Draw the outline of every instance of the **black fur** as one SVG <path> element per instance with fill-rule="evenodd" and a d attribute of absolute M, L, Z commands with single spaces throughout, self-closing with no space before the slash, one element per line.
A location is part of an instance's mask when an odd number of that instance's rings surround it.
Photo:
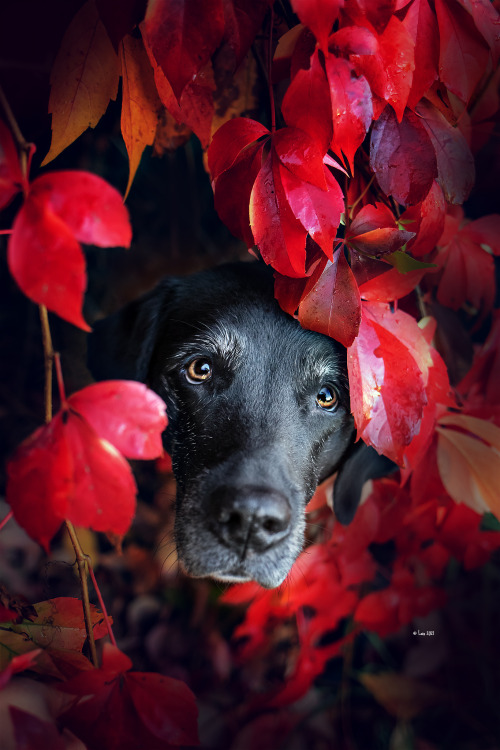
<path fill-rule="evenodd" d="M 210 576 L 227 581 L 255 580 L 269 588 L 282 583 L 303 545 L 304 509 L 319 481 L 339 469 L 334 499 L 337 518 L 348 523 L 355 513 L 364 480 L 380 473 L 377 453 L 360 443 L 354 444 L 354 424 L 350 413 L 345 349 L 331 338 L 301 328 L 299 323 L 280 309 L 273 296 L 273 273 L 260 263 L 241 263 L 220 267 L 185 278 L 167 278 L 154 291 L 97 325 L 89 343 L 90 368 L 97 379 L 128 378 L 144 381 L 166 401 L 169 424 L 163 439 L 172 458 L 177 487 L 175 535 L 180 559 L 187 572 L 195 576 Z M 194 358 L 209 358 L 213 372 L 209 380 L 194 385 L 186 378 L 187 367 Z M 339 401 L 334 411 L 324 411 L 315 398 L 324 383 L 335 389 Z"/>

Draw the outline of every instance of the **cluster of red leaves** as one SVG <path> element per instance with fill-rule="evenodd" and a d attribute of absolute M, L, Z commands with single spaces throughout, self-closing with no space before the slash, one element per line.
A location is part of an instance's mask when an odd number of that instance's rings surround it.
<path fill-rule="evenodd" d="M 430 388 L 446 388 L 446 375 L 436 352 L 427 344 L 413 317 L 401 311 L 394 314 L 389 304 L 409 294 L 419 284 L 432 289 L 439 268 L 438 300 L 456 310 L 466 302 L 485 315 L 491 310 L 494 294 L 491 252 L 497 252 L 497 216 L 486 217 L 461 228 L 458 205 L 446 212 L 446 204 L 462 204 L 474 184 L 474 162 L 464 121 L 470 100 L 493 72 L 500 48 L 493 30 L 498 16 L 490 3 L 465 4 L 444 0 L 432 7 L 424 0 L 406 4 L 325 3 L 291 3 L 301 22 L 280 39 L 275 58 L 275 79 L 291 78 L 280 106 L 285 126 L 271 132 L 256 121 L 238 118 L 228 122 L 217 131 L 207 152 L 217 210 L 228 227 L 273 266 L 277 274 L 276 295 L 284 310 L 297 314 L 301 324 L 336 338 L 348 348 L 351 407 L 360 437 L 402 466 L 406 448 L 420 430 L 425 406 L 432 396 Z M 344 195 L 329 167 L 355 176 Z M 465 65 L 465 51 L 475 54 L 475 65 Z M 368 155 L 363 145 L 368 133 L 370 140 Z M 345 163 L 337 163 L 328 150 Z"/>
<path fill-rule="evenodd" d="M 145 744 L 154 750 L 167 750 L 172 746 L 198 745 L 197 712 L 194 696 L 183 682 L 154 673 L 133 672 L 131 660 L 117 648 L 109 644 L 104 645 L 101 667 L 95 669 L 82 652 L 86 636 L 81 604 L 77 599 L 59 598 L 35 605 L 32 612 L 16 617 L 2 626 L 4 647 L 10 650 L 8 663 L 0 674 L 0 689 L 7 689 L 12 675 L 27 670 L 33 671 L 42 679 L 50 678 L 54 687 L 63 694 L 50 715 L 50 722 L 10 702 L 9 710 L 12 729 L 18 747 L 34 750 L 52 740 L 50 747 L 65 750 L 69 738 L 77 736 L 89 750 L 122 748 L 131 750 Z M 93 632 L 96 639 L 103 638 L 107 630 L 98 611 L 92 607 Z M 53 635 L 49 640 L 44 633 L 48 631 Z"/>
<path fill-rule="evenodd" d="M 7 497 L 16 519 L 32 538 L 38 541 L 48 550 L 50 541 L 65 519 L 79 526 L 123 536 L 128 529 L 135 513 L 136 485 L 127 459 L 151 459 L 163 454 L 161 435 L 167 424 L 164 402 L 141 383 L 122 381 L 106 381 L 91 385 L 63 400 L 61 409 L 47 425 L 41 427 L 20 445 L 8 464 Z"/>
<path fill-rule="evenodd" d="M 500 532 L 482 530 L 483 513 L 490 508 L 499 516 L 498 491 L 500 484 L 500 396 L 498 373 L 500 357 L 500 318 L 497 312 L 490 336 L 476 352 L 471 370 L 457 388 L 457 397 L 462 405 L 462 411 L 447 411 L 448 390 L 440 387 L 439 376 L 430 368 L 430 401 L 425 410 L 421 432 L 413 442 L 406 458 L 411 465 L 403 471 L 400 481 L 390 478 L 375 481 L 371 493 L 347 528 L 328 520 L 324 537 L 304 551 L 295 564 L 287 580 L 277 591 L 267 591 L 254 584 L 235 585 L 221 599 L 233 605 L 251 601 L 243 622 L 235 632 L 238 659 L 244 663 L 257 659 L 272 661 L 272 652 L 276 639 L 270 635 L 292 621 L 300 648 L 291 674 L 278 688 L 258 699 L 259 704 L 285 705 L 302 696 L 323 671 L 328 660 L 342 653 L 342 647 L 363 629 L 374 631 L 383 638 L 394 634 L 418 616 L 423 616 L 442 605 L 445 599 L 444 572 L 451 557 L 461 562 L 466 571 L 482 566 L 500 546 Z M 318 511 L 331 501 L 332 483 L 332 478 L 320 486 L 308 507 L 309 511 Z M 377 563 L 377 551 L 392 546 L 392 566 Z"/>
<path fill-rule="evenodd" d="M 288 640 L 292 629 L 298 650 L 289 660 L 288 667 L 290 671 L 279 685 L 255 699 L 257 705 L 280 706 L 292 703 L 306 693 L 330 659 L 342 654 L 343 647 L 363 630 L 372 630 L 384 638 L 396 633 L 416 617 L 425 615 L 444 604 L 443 573 L 452 555 L 470 569 L 483 565 L 500 545 L 500 532 L 481 531 L 482 514 L 454 502 L 444 493 L 418 504 L 413 501 L 408 490 L 391 478 L 375 481 L 373 490 L 348 528 L 335 523 L 322 541 L 309 546 L 297 560 L 286 582 L 277 590 L 267 591 L 254 584 L 244 584 L 232 587 L 221 600 L 232 605 L 250 602 L 244 621 L 235 631 L 237 657 L 241 664 L 256 661 L 272 663 L 277 634 L 286 629 Z M 391 545 L 393 566 L 377 563 L 378 550 Z"/>

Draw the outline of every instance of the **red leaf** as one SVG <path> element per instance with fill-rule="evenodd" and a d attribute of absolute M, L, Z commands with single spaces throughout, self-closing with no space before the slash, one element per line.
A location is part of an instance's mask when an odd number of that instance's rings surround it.
<path fill-rule="evenodd" d="M 363 207 L 352 222 L 346 234 L 346 243 L 358 252 L 377 257 L 394 252 L 399 249 L 414 236 L 414 233 L 398 229 L 393 215 L 389 208 L 380 202 L 374 206 L 369 204 Z"/>
<path fill-rule="evenodd" d="M 250 198 L 255 181 L 262 165 L 263 142 L 251 143 L 251 144 L 243 150 L 230 168 L 220 173 L 214 184 L 214 201 L 215 207 L 221 219 L 235 236 L 244 240 L 249 248 L 255 244 L 254 237 L 250 226 L 249 209 Z"/>
<path fill-rule="evenodd" d="M 212 180 L 217 179 L 222 172 L 230 168 L 241 155 L 243 149 L 265 135 L 270 135 L 270 131 L 255 120 L 239 117 L 228 121 L 217 130 L 208 149 L 208 165 Z"/>
<path fill-rule="evenodd" d="M 178 680 L 153 673 L 129 672 L 131 661 L 115 647 L 105 643 L 101 669 L 91 670 L 76 676 L 59 686 L 61 690 L 79 697 L 78 701 L 65 712 L 61 718 L 66 726 L 91 747 L 102 746 L 110 750 L 129 750 L 142 746 L 156 750 L 161 750 L 166 745 L 194 745 L 199 743 L 197 732 L 197 711 L 194 696 L 186 685 Z"/>
<path fill-rule="evenodd" d="M 419 283 L 425 274 L 427 269 L 416 270 L 405 273 L 400 273 L 395 267 L 386 272 L 377 276 L 361 285 L 359 291 L 362 299 L 366 300 L 386 302 L 397 300 L 412 292 Z"/>
<path fill-rule="evenodd" d="M 373 111 L 370 86 L 363 75 L 357 77 L 353 66 L 346 60 L 329 55 L 325 63 L 331 98 L 333 123 L 333 136 L 331 144 L 332 150 L 340 157 L 344 153 L 351 167 L 354 172 L 354 154 L 363 141 L 372 121 Z"/>
<path fill-rule="evenodd" d="M 500 370 L 500 311 L 496 310 L 493 314 L 493 319 L 490 332 L 482 347 L 475 353 L 474 360 L 471 368 L 465 377 L 457 387 L 458 391 L 470 399 L 475 396 L 480 396 L 488 405 L 500 403 L 500 379 L 497 374 Z"/>
<path fill-rule="evenodd" d="M 427 0 L 415 0 L 410 5 L 407 13 L 403 21 L 403 25 L 409 33 L 415 44 L 415 59 L 417 63 L 414 70 L 410 94 L 408 100 L 408 106 L 413 109 L 418 102 L 438 77 L 439 41 L 439 37 L 436 18 Z"/>
<path fill-rule="evenodd" d="M 493 307 L 495 296 L 495 274 L 493 257 L 485 251 L 467 235 L 466 230 L 460 230 L 445 248 L 441 249 L 436 259 L 443 271 L 438 287 L 437 298 L 440 303 L 449 307 L 454 310 L 458 310 L 465 302 L 469 302 L 477 311 L 489 312 Z"/>
<path fill-rule="evenodd" d="M 274 269 L 286 276 L 296 277 L 305 276 L 305 245 L 307 232 L 293 214 L 287 202 L 280 178 L 278 157 L 272 150 L 262 165 L 253 186 L 250 199 L 250 222 L 253 236 L 265 262 L 272 265 Z"/>
<path fill-rule="evenodd" d="M 457 0 L 461 5 L 465 9 L 472 15 L 476 27 L 491 48 L 494 66 L 497 66 L 500 55 L 500 38 L 497 32 L 497 29 L 500 22 L 500 16 L 498 11 L 494 5 L 488 0 Z"/>
<path fill-rule="evenodd" d="M 25 750 L 39 750 L 40 747 L 49 747 L 53 750 L 66 750 L 67 746 L 66 738 L 59 733 L 56 723 L 43 720 L 36 715 L 26 711 L 14 705 L 8 706 L 14 732 L 16 747 Z"/>
<path fill-rule="evenodd" d="M 24 181 L 20 166 L 18 153 L 10 131 L 3 121 L 0 120 L 0 210 L 7 206 L 13 198 L 23 187 Z"/>
<path fill-rule="evenodd" d="M 370 164 L 377 177 L 380 186 L 387 195 L 392 195 L 402 205 L 413 205 L 422 201 L 428 193 L 437 174 L 436 156 L 430 138 L 417 116 L 407 109 L 400 124 L 389 107 L 384 112 L 374 126 L 372 131 L 370 153 Z"/>
<path fill-rule="evenodd" d="M 320 47 L 324 53 L 327 53 L 328 47 L 328 38 L 331 32 L 332 27 L 338 16 L 340 8 L 344 6 L 344 0 L 292 0 L 292 7 L 302 23 L 312 31 L 318 41 Z"/>
<path fill-rule="evenodd" d="M 410 207 L 401 215 L 400 220 L 407 229 L 415 233 L 414 237 L 408 241 L 407 249 L 415 258 L 420 258 L 429 253 L 434 249 L 443 231 L 446 212 L 446 204 L 442 190 L 438 183 L 434 182 L 429 192 L 422 203 Z"/>
<path fill-rule="evenodd" d="M 90 330 L 82 317 L 81 310 L 86 283 L 85 262 L 78 240 L 102 246 L 130 245 L 131 232 L 127 211 L 118 192 L 99 177 L 87 172 L 51 172 L 36 179 L 32 184 L 26 200 L 15 220 L 8 248 L 8 260 L 10 270 L 23 292 L 36 303 L 45 305 L 64 319 L 86 330 Z"/>
<path fill-rule="evenodd" d="M 373 32 L 366 28 L 359 26 L 346 26 L 333 33 L 329 40 L 329 48 L 334 51 L 341 52 L 345 54 L 362 55 L 373 55 L 377 54 L 379 47 L 377 38 Z"/>
<path fill-rule="evenodd" d="M 141 383 L 117 380 L 93 384 L 73 394 L 68 400 L 69 407 L 83 416 L 97 433 L 130 459 L 151 459 L 160 456 L 163 451 L 161 435 L 167 425 L 164 401 Z"/>
<path fill-rule="evenodd" d="M 333 246 L 340 221 L 341 214 L 344 209 L 344 198 L 340 187 L 327 168 L 323 168 L 326 183 L 329 187 L 326 192 L 299 179 L 285 169 L 281 167 L 279 172 L 284 191 L 290 207 L 294 215 L 323 251 L 328 258 L 333 259 Z"/>
<path fill-rule="evenodd" d="M 468 103 L 477 85 L 486 71 L 489 55 L 488 49 L 482 37 L 472 24 L 469 14 L 456 2 L 450 7 L 448 0 L 435 0 L 436 13 L 439 27 L 440 41 L 439 74 L 441 80 L 451 92 L 457 95 L 462 102 Z"/>
<path fill-rule="evenodd" d="M 56 216 L 63 221 L 78 241 L 103 247 L 129 247 L 131 240 L 131 229 L 127 210 L 118 191 L 98 176 L 84 171 L 60 171 L 46 174 L 34 180 L 30 188 L 29 197 L 45 201 Z"/>
<path fill-rule="evenodd" d="M 352 16 L 360 21 L 364 19 L 368 20 L 376 29 L 380 33 L 383 31 L 389 22 L 396 7 L 396 0 L 384 0 L 381 2 L 378 0 L 353 0 L 349 10 Z"/>
<path fill-rule="evenodd" d="M 23 654 L 14 657 L 10 660 L 8 665 L 4 670 L 0 672 L 0 690 L 2 690 L 8 683 L 13 675 L 31 668 L 36 662 L 38 657 L 41 652 L 41 649 L 34 649 Z"/>
<path fill-rule="evenodd" d="M 469 195 L 475 180 L 475 172 L 474 159 L 466 140 L 458 128 L 452 126 L 440 112 L 429 102 L 422 100 L 417 107 L 416 111 L 432 142 L 436 153 L 437 163 L 438 182 L 442 187 L 446 200 L 453 204 L 462 204 Z"/>
<path fill-rule="evenodd" d="M 116 7 L 113 0 L 96 0 L 97 9 L 101 20 L 116 51 L 118 50 L 121 41 L 126 35 L 131 33 L 134 28 L 142 19 L 144 15 L 144 0 L 123 0 L 120 4 L 120 12 L 116 14 Z"/>
<path fill-rule="evenodd" d="M 203 147 L 207 147 L 210 139 L 214 110 L 213 94 L 216 88 L 212 66 L 210 61 L 202 68 L 192 81 L 187 84 L 183 91 L 179 103 L 177 100 L 170 84 L 156 61 L 150 46 L 143 24 L 141 24 L 144 45 L 153 69 L 155 83 L 160 100 L 171 115 L 178 123 L 187 125 L 198 137 Z"/>
<path fill-rule="evenodd" d="M 470 222 L 463 227 L 462 234 L 478 244 L 488 246 L 494 255 L 500 256 L 500 215 L 496 214 L 491 214 Z"/>
<path fill-rule="evenodd" d="M 414 51 L 415 43 L 411 36 L 404 26 L 396 17 L 392 16 L 386 28 L 378 38 L 379 47 L 377 54 L 365 55 L 351 55 L 351 61 L 360 74 L 364 75 L 369 82 L 372 92 L 382 98 L 393 107 L 398 121 L 401 121 L 407 103 L 411 88 L 415 66 Z"/>
<path fill-rule="evenodd" d="M 318 50 L 316 50 L 311 58 L 311 66 L 307 69 L 300 69 L 291 82 L 284 96 L 281 109 L 287 125 L 303 130 L 318 142 L 322 153 L 326 153 L 332 138 L 332 115 L 330 102 L 329 87 L 325 72 L 319 60 Z"/>
<path fill-rule="evenodd" d="M 14 222 L 8 246 L 8 261 L 10 272 L 25 295 L 38 304 L 42 304 L 64 319 L 85 330 L 90 330 L 83 318 L 81 312 L 86 285 L 85 260 L 80 246 L 73 233 L 61 219 L 53 213 L 48 202 L 29 194 Z"/>
<path fill-rule="evenodd" d="M 428 368 L 433 365 L 429 348 L 414 319 L 402 311 L 391 313 L 389 307 L 380 303 L 364 303 L 359 335 L 348 351 L 348 365 L 352 411 L 358 431 L 358 436 L 397 463 L 402 464 L 404 448 L 418 431 L 427 399 L 425 388 L 428 378 Z"/>
<path fill-rule="evenodd" d="M 129 527 L 135 508 L 135 484 L 129 465 L 110 443 L 100 438 L 83 417 L 72 411 L 63 411 L 58 413 L 50 423 L 39 429 L 22 444 L 8 463 L 7 499 L 19 524 L 48 550 L 50 540 L 65 518 L 76 524 L 102 531 L 123 534 Z"/>
<path fill-rule="evenodd" d="M 222 40 L 224 31 L 224 13 L 222 0 L 215 0 L 209 4 L 202 0 L 152 0 L 148 5 L 143 25 L 144 31 L 155 58 L 172 87 L 179 103 L 184 90 L 205 65 Z"/>
<path fill-rule="evenodd" d="M 306 133 L 296 128 L 287 127 L 279 130 L 272 136 L 272 144 L 281 163 L 293 174 L 302 180 L 323 190 L 327 189 L 323 163 L 323 155 L 320 150 L 318 142 Z"/>
<path fill-rule="evenodd" d="M 223 0 L 223 5 L 225 24 L 223 43 L 221 47 L 217 52 L 217 60 L 224 59 L 225 63 L 224 67 L 228 70 L 236 70 L 244 58 L 262 24 L 266 12 L 270 4 L 270 0 L 253 0 L 250 4 L 244 0 Z"/>
<path fill-rule="evenodd" d="M 351 345 L 358 333 L 361 316 L 361 304 L 358 287 L 344 254 L 344 250 L 341 246 L 334 254 L 332 263 L 328 263 L 321 276 L 311 287 L 307 286 L 299 308 L 299 321 L 304 328 L 314 330 L 334 338 L 347 347 Z"/>

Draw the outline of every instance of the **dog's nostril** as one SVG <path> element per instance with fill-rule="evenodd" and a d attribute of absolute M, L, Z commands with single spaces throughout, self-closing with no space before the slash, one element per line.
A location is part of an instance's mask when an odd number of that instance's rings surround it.
<path fill-rule="evenodd" d="M 219 488 L 212 494 L 209 509 L 209 515 L 213 532 L 227 545 L 240 551 L 262 551 L 276 544 L 288 534 L 292 515 L 290 506 L 286 497 L 277 491 L 258 487 L 248 487 L 236 488 L 224 486 Z"/>
<path fill-rule="evenodd" d="M 271 533 L 277 533 L 283 530 L 284 526 L 286 526 L 286 519 L 269 518 L 269 517 L 263 520 L 261 525 L 264 530 Z"/>

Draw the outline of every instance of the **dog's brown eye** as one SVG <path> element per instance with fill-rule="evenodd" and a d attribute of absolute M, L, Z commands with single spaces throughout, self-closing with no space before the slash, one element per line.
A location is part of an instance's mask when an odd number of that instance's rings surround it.
<path fill-rule="evenodd" d="M 328 411 L 332 411 L 337 405 L 338 401 L 338 397 L 336 391 L 330 386 L 324 384 L 318 392 L 316 398 L 317 404 L 323 409 Z"/>
<path fill-rule="evenodd" d="M 210 361 L 204 358 L 199 358 L 191 361 L 186 368 L 185 373 L 186 379 L 193 384 L 199 384 L 208 380 L 212 374 L 212 367 Z"/>

